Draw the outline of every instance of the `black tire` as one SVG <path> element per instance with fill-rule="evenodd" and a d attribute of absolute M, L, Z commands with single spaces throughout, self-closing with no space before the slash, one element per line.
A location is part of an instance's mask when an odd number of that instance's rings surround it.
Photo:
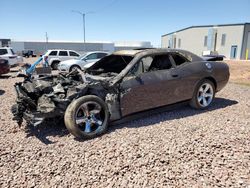
<path fill-rule="evenodd" d="M 193 96 L 189 104 L 190 104 L 190 106 L 196 109 L 205 109 L 209 107 L 213 101 L 215 94 L 215 86 L 213 82 L 207 79 L 203 79 L 205 80 L 201 80 L 197 85 L 193 94 Z M 211 97 L 209 97 L 206 99 L 205 95 L 201 94 L 202 92 L 201 93 L 200 89 L 202 90 L 203 87 L 207 85 L 209 85 L 212 87 L 208 89 L 212 92 L 208 93 Z M 199 101 L 199 100 L 204 97 L 207 102 L 207 105 L 204 104 L 204 103 L 204 99 L 201 100 L 203 101 L 203 102 Z M 208 98 L 210 100 L 207 100 Z"/>
<path fill-rule="evenodd" d="M 77 99 L 72 102 L 67 108 L 64 117 L 64 121 L 66 126 L 70 133 L 74 135 L 75 137 L 83 139 L 88 139 L 96 137 L 106 132 L 108 126 L 109 114 L 108 108 L 104 101 L 100 98 L 96 96 L 92 95 L 88 95 Z M 92 101 L 94 104 L 98 104 L 101 108 L 100 113 L 98 118 L 102 123 L 95 130 L 94 128 L 98 125 L 92 122 L 91 123 L 90 128 L 94 130 L 90 132 L 85 132 L 87 124 L 86 121 L 76 124 L 76 118 L 82 118 L 87 120 L 88 121 L 91 121 L 90 117 L 91 115 L 86 116 L 85 111 L 87 109 L 81 110 L 83 109 L 82 105 L 85 105 L 89 103 L 91 104 Z M 87 108 L 88 114 L 90 114 L 90 112 Z M 79 113 L 82 113 L 80 117 Z"/>
<path fill-rule="evenodd" d="M 81 70 L 81 67 L 77 65 L 72 65 L 69 70 L 70 73 L 73 69 L 77 68 Z"/>
<path fill-rule="evenodd" d="M 53 70 L 57 70 L 58 68 L 58 64 L 59 66 L 60 61 L 53 61 L 51 65 L 51 67 Z"/>

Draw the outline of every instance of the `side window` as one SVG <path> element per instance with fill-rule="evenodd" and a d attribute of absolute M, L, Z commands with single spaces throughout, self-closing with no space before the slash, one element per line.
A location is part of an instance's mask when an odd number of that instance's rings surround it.
<path fill-rule="evenodd" d="M 153 57 L 149 56 L 143 58 L 139 61 L 141 62 L 143 66 L 143 70 L 144 72 L 148 72 L 150 66 L 153 60 Z"/>
<path fill-rule="evenodd" d="M 50 56 L 56 56 L 57 55 L 57 51 L 51 51 L 49 55 Z"/>
<path fill-rule="evenodd" d="M 177 54 L 173 54 L 171 55 L 175 62 L 176 66 L 178 66 L 188 61 L 183 57 Z"/>
<path fill-rule="evenodd" d="M 158 55 L 154 56 L 151 60 L 151 64 L 150 62 L 150 59 L 147 59 L 144 64 L 143 66 L 144 68 L 144 72 L 156 71 L 160 70 L 164 70 L 172 68 L 172 65 L 169 55 Z"/>
<path fill-rule="evenodd" d="M 7 49 L 0 49 L 0 55 L 4 55 L 9 53 L 8 52 Z"/>
<path fill-rule="evenodd" d="M 88 55 L 86 58 L 87 60 L 98 59 L 97 57 L 97 53 L 95 53 Z"/>
<path fill-rule="evenodd" d="M 79 54 L 76 53 L 72 51 L 69 51 L 70 56 L 74 56 L 79 57 Z"/>
<path fill-rule="evenodd" d="M 98 53 L 97 55 L 97 59 L 100 59 L 106 56 L 108 54 L 104 53 Z"/>
<path fill-rule="evenodd" d="M 59 51 L 59 56 L 68 56 L 68 55 L 67 51 Z"/>

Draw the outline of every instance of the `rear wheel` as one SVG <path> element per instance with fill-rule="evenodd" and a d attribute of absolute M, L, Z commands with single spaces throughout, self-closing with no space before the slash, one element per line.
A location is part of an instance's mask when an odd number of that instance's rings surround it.
<path fill-rule="evenodd" d="M 58 64 L 59 66 L 60 61 L 53 61 L 51 65 L 51 67 L 53 70 L 57 70 L 58 68 Z"/>
<path fill-rule="evenodd" d="M 204 109 L 208 107 L 212 102 L 214 98 L 215 92 L 215 87 L 213 83 L 209 80 L 205 79 L 206 80 L 201 81 L 197 86 L 193 95 L 193 97 L 190 102 L 190 106 L 197 109 Z"/>
<path fill-rule="evenodd" d="M 84 138 L 86 139 L 93 138 L 104 133 L 107 130 L 109 114 L 108 112 L 108 108 L 104 101 L 100 98 L 96 96 L 92 95 L 88 95 L 90 96 L 85 96 L 77 99 L 70 104 L 65 112 L 64 121 L 67 128 L 71 134 L 78 138 Z"/>

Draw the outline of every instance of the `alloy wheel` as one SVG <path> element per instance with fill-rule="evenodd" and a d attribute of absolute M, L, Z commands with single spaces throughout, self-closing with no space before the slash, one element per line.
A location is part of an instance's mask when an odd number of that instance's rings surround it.
<path fill-rule="evenodd" d="M 209 83 L 205 83 L 201 85 L 198 91 L 197 98 L 197 100 L 200 106 L 205 107 L 206 107 L 212 102 L 214 94 L 214 90 L 211 84 Z"/>

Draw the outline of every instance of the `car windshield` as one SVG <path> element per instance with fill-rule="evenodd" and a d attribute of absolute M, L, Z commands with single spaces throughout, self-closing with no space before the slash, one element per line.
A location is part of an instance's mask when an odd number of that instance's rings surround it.
<path fill-rule="evenodd" d="M 86 53 L 85 53 L 80 56 L 76 58 L 76 59 L 80 60 L 86 56 Z"/>
<path fill-rule="evenodd" d="M 92 66 L 87 70 L 88 73 L 98 75 L 96 74 L 109 73 L 114 73 L 118 74 L 130 63 L 133 58 L 133 56 L 123 55 L 110 55 L 103 58 Z"/>

